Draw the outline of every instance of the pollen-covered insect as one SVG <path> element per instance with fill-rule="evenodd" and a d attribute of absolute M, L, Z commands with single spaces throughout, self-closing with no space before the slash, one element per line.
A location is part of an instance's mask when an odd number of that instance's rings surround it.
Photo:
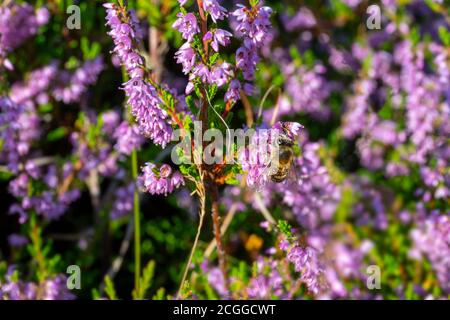
<path fill-rule="evenodd" d="M 288 177 L 291 171 L 292 167 L 294 163 L 295 156 L 293 147 L 295 143 L 289 136 L 287 131 L 288 129 L 283 123 L 282 127 L 282 131 L 279 135 L 276 141 L 278 154 L 274 155 L 271 165 L 273 169 L 273 172 L 270 177 L 272 181 L 279 183 L 285 181 Z"/>

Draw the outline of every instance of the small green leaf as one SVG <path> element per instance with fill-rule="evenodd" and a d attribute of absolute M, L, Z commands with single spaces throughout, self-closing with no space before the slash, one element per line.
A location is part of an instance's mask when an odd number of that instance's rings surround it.
<path fill-rule="evenodd" d="M 196 107 L 194 99 L 191 95 L 187 95 L 185 99 L 187 105 L 190 111 L 195 115 L 198 110 L 197 105 Z"/>
<path fill-rule="evenodd" d="M 445 46 L 448 47 L 450 46 L 450 31 L 448 31 L 446 27 L 441 26 L 440 28 L 439 26 L 438 33 L 440 38 Z"/>
<path fill-rule="evenodd" d="M 154 275 L 155 263 L 152 259 L 146 266 L 143 271 L 142 277 L 139 281 L 139 291 L 137 292 L 133 292 L 134 298 L 137 299 L 144 299 L 147 291 L 151 285 L 152 281 Z"/>
<path fill-rule="evenodd" d="M 220 56 L 220 54 L 218 53 L 214 53 L 216 54 L 211 55 L 209 59 L 209 61 L 210 65 L 214 65 L 216 61 L 217 61 Z"/>
<path fill-rule="evenodd" d="M 168 298 L 165 295 L 165 289 L 162 287 L 158 289 L 156 293 L 153 297 L 153 300 L 165 300 Z"/>
<path fill-rule="evenodd" d="M 60 139 L 64 137 L 67 133 L 67 132 L 66 128 L 62 127 L 60 127 L 50 131 L 47 135 L 47 140 L 50 141 L 55 141 Z"/>
<path fill-rule="evenodd" d="M 107 296 L 110 300 L 118 300 L 114 286 L 114 285 L 109 275 L 106 275 L 104 280 L 105 282 L 105 292 Z"/>
<path fill-rule="evenodd" d="M 292 238 L 293 237 L 292 232 L 292 228 L 290 224 L 287 221 L 283 220 L 279 220 L 278 223 L 278 227 L 281 232 L 288 238 Z"/>

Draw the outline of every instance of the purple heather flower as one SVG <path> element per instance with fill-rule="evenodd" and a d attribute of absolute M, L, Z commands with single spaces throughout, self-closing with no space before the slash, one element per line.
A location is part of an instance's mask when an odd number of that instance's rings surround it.
<path fill-rule="evenodd" d="M 9 191 L 13 196 L 18 197 L 24 197 L 28 194 L 28 190 L 29 178 L 27 174 L 23 173 L 19 175 L 14 179 L 10 181 L 9 186 Z"/>
<path fill-rule="evenodd" d="M 184 15 L 184 14 L 180 12 L 180 13 L 177 14 L 178 19 L 173 23 L 172 27 L 177 30 L 181 33 L 183 38 L 190 42 L 193 40 L 194 35 L 200 32 L 199 26 L 198 25 L 196 16 L 192 13 L 188 13 Z"/>
<path fill-rule="evenodd" d="M 83 167 L 76 173 L 80 179 L 86 179 L 92 169 L 97 169 L 100 174 L 106 176 L 110 176 L 116 174 L 118 170 L 117 159 L 118 161 L 119 154 L 112 149 L 116 141 L 113 140 L 114 134 L 109 133 L 109 129 L 114 131 L 117 129 L 108 127 L 115 124 L 113 123 L 120 119 L 114 119 L 114 115 L 108 114 L 112 119 L 111 123 L 106 123 L 106 131 L 104 127 L 97 139 L 97 144 L 88 144 L 85 135 L 89 130 L 89 126 L 97 126 L 96 119 L 94 116 L 92 121 L 85 124 L 86 128 L 80 132 L 74 131 L 70 137 L 73 147 L 73 154 L 83 162 Z M 64 170 L 66 175 L 72 169 L 69 167 Z M 104 114 L 96 118 L 99 119 L 103 119 Z"/>
<path fill-rule="evenodd" d="M 192 74 L 189 78 L 189 81 L 187 85 L 186 86 L 185 90 L 185 94 L 188 95 L 193 91 L 195 86 L 194 83 L 190 80 L 193 80 L 195 78 Z"/>
<path fill-rule="evenodd" d="M 177 63 L 182 64 L 183 68 L 182 73 L 187 74 L 191 71 L 194 66 L 196 59 L 196 54 L 194 50 L 191 46 L 189 42 L 186 42 L 186 43 L 182 45 L 178 51 L 175 54 L 176 60 L 177 58 Z"/>
<path fill-rule="evenodd" d="M 53 189 L 57 187 L 58 183 L 57 169 L 55 165 L 50 165 L 47 170 L 47 172 L 43 178 L 48 187 Z"/>
<path fill-rule="evenodd" d="M 102 129 L 107 135 L 112 136 L 113 136 L 116 129 L 119 125 L 120 121 L 120 116 L 118 112 L 113 110 L 111 110 L 101 114 L 102 122 L 103 124 Z"/>
<path fill-rule="evenodd" d="M 96 83 L 98 77 L 104 66 L 102 57 L 101 56 L 92 60 L 84 62 L 72 75 L 67 72 L 60 72 L 57 84 L 56 85 L 52 92 L 53 97 L 58 101 L 62 101 L 67 104 L 78 102 L 82 94 L 86 91 L 88 86 Z"/>
<path fill-rule="evenodd" d="M 31 105 L 26 106 L 17 104 L 7 97 L 0 97 L 0 140 L 2 140 L 2 147 L 0 151 L 0 161 L 7 164 L 8 169 L 15 174 L 19 172 L 20 159 L 25 157 L 29 152 L 31 143 L 40 136 L 40 119 Z"/>
<path fill-rule="evenodd" d="M 229 101 L 232 103 L 233 103 L 239 100 L 240 96 L 241 85 L 239 81 L 240 80 L 234 79 L 230 82 L 227 92 L 225 94 L 224 99 L 225 101 Z"/>
<path fill-rule="evenodd" d="M 308 28 L 314 27 L 315 26 L 317 22 L 315 17 L 313 13 L 306 7 L 300 7 L 300 8 L 294 16 L 290 17 L 286 15 L 282 15 L 282 20 L 285 27 L 287 31 L 293 31 L 297 29 Z"/>
<path fill-rule="evenodd" d="M 32 5 L 26 3 L 18 4 L 14 2 L 10 2 L 9 4 L 0 6 L 0 28 L 1 32 L 0 43 L 0 52 L 4 51 L 6 52 L 14 49 L 20 45 L 30 37 L 38 32 L 39 27 L 47 23 L 50 15 L 48 10 L 44 7 L 39 9 L 36 12 Z"/>
<path fill-rule="evenodd" d="M 127 186 L 121 187 L 116 190 L 115 195 L 115 200 L 112 206 L 110 214 L 111 219 L 118 219 L 129 214 L 133 208 L 133 196 L 135 188 L 134 183 L 131 183 Z"/>
<path fill-rule="evenodd" d="M 138 123 L 140 131 L 143 135 L 150 138 L 156 144 L 160 145 L 164 148 L 167 143 L 171 141 L 172 129 L 169 123 L 169 118 L 167 112 L 160 108 L 161 102 L 158 96 L 155 88 L 146 82 L 139 78 L 134 78 L 124 84 L 124 89 L 128 98 L 128 102 L 131 106 L 131 110 Z"/>
<path fill-rule="evenodd" d="M 221 198 L 221 203 L 228 208 L 232 207 L 230 206 L 235 206 L 237 212 L 244 211 L 247 207 L 242 198 L 242 190 L 240 187 L 236 186 L 227 186 L 224 190 L 223 194 Z"/>
<path fill-rule="evenodd" d="M 321 279 L 324 275 L 324 270 L 322 265 L 319 260 L 318 256 L 318 252 L 314 248 L 309 246 L 305 247 L 300 246 L 298 243 L 293 243 L 287 250 L 281 249 L 287 252 L 287 259 L 294 265 L 295 271 L 300 273 L 300 279 L 307 287 L 310 292 L 316 295 L 320 293 L 324 289 L 321 283 Z"/>
<path fill-rule="evenodd" d="M 139 149 L 143 142 L 143 138 L 139 133 L 139 128 L 135 125 L 130 125 L 124 121 L 118 127 L 114 135 L 117 140 L 115 147 L 116 150 L 123 154 L 130 155 L 133 150 Z"/>
<path fill-rule="evenodd" d="M 152 194 L 162 195 L 163 194 L 167 196 L 168 193 L 171 193 L 182 185 L 184 185 L 184 180 L 182 176 L 178 171 L 174 172 L 172 171 L 171 167 L 166 164 L 162 165 L 159 169 L 152 163 L 146 163 L 145 167 L 142 168 L 143 174 L 139 177 L 139 181 L 145 192 Z"/>
<path fill-rule="evenodd" d="M 10 206 L 9 210 L 9 214 L 13 215 L 15 214 L 19 215 L 18 220 L 20 224 L 24 224 L 28 219 L 28 215 L 24 209 L 18 204 L 14 204 Z"/>
<path fill-rule="evenodd" d="M 55 61 L 48 65 L 33 71 L 29 74 L 26 81 L 22 82 L 17 82 L 12 85 L 11 90 L 11 99 L 16 103 L 20 104 L 33 105 L 39 100 L 48 100 L 47 93 L 51 85 L 57 77 L 59 72 L 58 67 L 58 63 Z"/>
<path fill-rule="evenodd" d="M 209 31 L 204 35 L 203 40 L 206 41 L 213 41 L 211 42 L 211 46 L 217 53 L 219 50 L 219 44 L 223 46 L 227 46 L 230 42 L 230 38 L 233 37 L 231 33 L 225 30 L 219 29 L 215 29 L 217 30 Z"/>
<path fill-rule="evenodd" d="M 259 61 L 259 57 L 256 52 L 256 47 L 252 46 L 250 48 L 246 46 L 241 46 L 236 52 L 236 67 L 242 70 L 244 79 L 248 81 L 252 81 L 254 77 L 255 69 L 256 71 L 256 66 Z"/>
<path fill-rule="evenodd" d="M 324 76 L 325 68 L 322 64 L 317 64 L 313 67 L 309 68 L 304 65 L 298 66 L 291 62 L 281 64 L 281 69 L 286 79 L 284 84 L 285 94 L 279 99 L 278 116 L 290 115 L 294 113 L 303 112 L 308 114 L 319 120 L 323 120 L 328 118 L 331 111 L 326 102 L 331 92 L 330 86 Z M 273 114 L 273 110 L 268 110 L 264 115 L 265 120 L 270 120 Z"/>
<path fill-rule="evenodd" d="M 256 261 L 256 275 L 250 279 L 249 284 L 247 288 L 247 293 L 251 299 L 270 299 L 274 297 L 282 297 L 283 291 L 283 279 L 279 271 L 279 262 L 275 260 L 269 259 L 265 259 L 261 257 Z"/>
<path fill-rule="evenodd" d="M 76 297 L 68 290 L 67 285 L 67 280 L 66 276 L 62 275 L 57 276 L 52 278 L 47 279 L 44 284 L 44 295 L 43 300 L 71 300 Z"/>
<path fill-rule="evenodd" d="M 345 71 L 350 71 L 355 68 L 355 62 L 353 57 L 347 52 L 339 50 L 335 48 L 331 47 L 330 49 L 329 60 L 330 65 L 332 65 L 336 70 L 344 72 Z"/>
<path fill-rule="evenodd" d="M 73 103 L 78 101 L 83 93 L 86 92 L 88 86 L 94 84 L 97 80 L 98 76 L 103 69 L 103 62 L 102 57 L 97 57 L 96 59 L 84 62 L 74 73 L 64 70 L 58 70 L 58 62 L 55 61 L 45 67 L 32 71 L 25 82 L 14 83 L 11 90 L 11 98 L 14 102 L 31 106 L 38 104 L 44 104 L 48 102 L 50 93 L 57 101 L 62 101 L 65 103 Z"/>
<path fill-rule="evenodd" d="M 238 9 L 237 9 L 231 14 L 236 17 L 238 24 L 236 28 L 238 35 L 244 37 L 244 45 L 249 48 L 254 45 L 257 48 L 259 48 L 266 43 L 265 42 L 271 29 L 271 24 L 269 19 L 272 12 L 272 9 L 269 7 L 263 7 L 257 6 L 249 9 L 242 5 L 238 5 Z"/>
<path fill-rule="evenodd" d="M 126 94 L 132 113 L 136 118 L 141 133 L 152 140 L 156 144 L 160 145 L 164 148 L 171 138 L 172 130 L 169 117 L 166 111 L 162 110 L 162 104 L 155 87 L 148 83 L 144 79 L 144 62 L 141 56 L 137 52 L 134 42 L 137 40 L 136 29 L 137 18 L 133 18 L 132 12 L 127 12 L 131 17 L 131 22 L 128 24 L 122 22 L 119 15 L 117 6 L 113 4 L 105 4 L 107 11 L 107 24 L 112 30 L 108 33 L 113 39 L 115 45 L 114 52 L 119 58 L 126 69 L 130 77 L 129 81 L 123 84 L 123 88 Z"/>
<path fill-rule="evenodd" d="M 449 295 L 450 291 L 450 219 L 448 215 L 432 215 L 424 221 L 420 221 L 419 226 L 414 229 L 411 233 L 411 237 L 413 241 L 413 246 L 410 252 L 410 256 L 415 259 L 420 260 L 425 256 L 428 258 L 445 293 Z"/>
<path fill-rule="evenodd" d="M 349 139 L 354 137 L 360 133 L 363 129 L 365 124 L 365 114 L 369 107 L 369 95 L 374 91 L 375 83 L 371 80 L 364 80 L 354 84 L 355 95 L 350 97 L 348 103 L 348 109 L 344 115 L 343 124 L 342 128 L 344 137 Z"/>
<path fill-rule="evenodd" d="M 243 89 L 244 93 L 248 95 L 253 95 L 255 91 L 255 89 L 254 85 L 248 82 L 246 82 L 245 84 L 244 82 Z"/>
<path fill-rule="evenodd" d="M 302 155 L 296 158 L 291 168 L 293 179 L 289 179 L 284 183 L 272 184 L 268 184 L 264 190 L 267 194 L 267 206 L 270 206 L 270 200 L 273 195 L 281 195 L 283 203 L 289 207 L 297 220 L 300 224 L 308 228 L 315 228 L 322 222 L 330 221 L 340 200 L 340 188 L 330 180 L 332 179 L 323 165 L 319 156 L 320 144 L 305 142 L 301 143 Z"/>
<path fill-rule="evenodd" d="M 225 16 L 226 18 L 227 12 L 226 14 L 226 9 L 219 5 L 218 1 L 216 0 L 203 0 L 203 9 L 211 15 L 212 20 L 213 20 L 216 24 L 217 20 L 223 20 Z"/>
<path fill-rule="evenodd" d="M 200 63 L 195 66 L 193 72 L 191 73 L 195 76 L 199 77 L 202 82 L 205 83 L 210 83 L 211 81 L 211 75 L 210 71 L 206 65 L 202 63 Z"/>
<path fill-rule="evenodd" d="M 358 6 L 362 0 L 342 0 L 342 2 L 343 2 L 349 6 L 353 8 Z"/>
<path fill-rule="evenodd" d="M 223 86 L 228 83 L 233 76 L 233 72 L 232 67 L 229 63 L 225 62 L 224 62 L 219 65 L 216 65 L 211 72 L 211 82 L 216 84 L 219 87 Z"/>
<path fill-rule="evenodd" d="M 238 154 L 238 159 L 243 171 L 247 174 L 247 183 L 249 187 L 260 188 L 270 181 L 271 170 L 270 165 L 276 149 L 275 144 L 278 131 L 279 130 L 263 129 L 258 130 L 252 135 L 249 146 L 241 149 Z"/>
<path fill-rule="evenodd" d="M 10 246 L 18 248 L 22 247 L 28 243 L 28 239 L 25 237 L 21 235 L 17 234 L 12 234 L 8 236 L 8 241 L 10 245 Z"/>
<path fill-rule="evenodd" d="M 39 196 L 35 196 L 30 199 L 30 203 L 32 207 L 36 212 L 38 214 L 43 216 L 49 220 L 55 220 L 61 217 L 67 209 L 67 206 L 61 202 L 57 200 L 53 192 L 45 191 Z"/>
<path fill-rule="evenodd" d="M 221 268 L 215 267 L 211 268 L 208 264 L 207 260 L 203 261 L 200 266 L 203 274 L 207 275 L 207 279 L 212 288 L 216 290 L 216 291 L 221 297 L 226 298 L 230 295 L 229 294 L 227 288 L 226 288 L 224 279 L 223 274 L 220 269 Z"/>
<path fill-rule="evenodd" d="M 5 277 L 5 282 L 0 285 L 0 300 L 34 300 L 38 299 L 49 300 L 68 300 L 75 299 L 75 297 L 66 286 L 66 277 L 63 275 L 56 275 L 46 278 L 41 283 L 27 282 L 20 280 L 13 279 L 14 267 L 10 266 Z"/>
<path fill-rule="evenodd" d="M 247 186 L 259 188 L 263 186 L 272 179 L 270 177 L 276 168 L 272 168 L 273 161 L 274 156 L 279 152 L 277 141 L 280 134 L 286 134 L 293 139 L 297 138 L 299 131 L 302 127 L 300 124 L 292 122 L 287 122 L 283 123 L 279 122 L 269 129 L 260 128 L 255 131 L 251 137 L 250 144 L 248 147 L 244 147 L 238 150 L 238 159 L 243 171 L 247 174 Z"/>
<path fill-rule="evenodd" d="M 286 134 L 290 139 L 294 140 L 299 136 L 300 132 L 300 131 L 305 127 L 300 124 L 296 122 L 283 122 L 279 121 L 273 125 L 273 128 L 277 130 Z"/>

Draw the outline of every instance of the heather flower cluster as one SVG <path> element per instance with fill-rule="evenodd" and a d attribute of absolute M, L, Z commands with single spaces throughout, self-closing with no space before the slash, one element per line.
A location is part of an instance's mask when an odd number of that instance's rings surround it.
<path fill-rule="evenodd" d="M 351 0 L 312 2 L 257 0 L 231 2 L 218 0 L 112 1 L 101 6 L 81 6 L 81 30 L 67 27 L 67 1 L 50 2 L 6 0 L 0 4 L 0 212 L 0 300 L 121 299 L 234 299 L 238 300 L 383 299 L 448 299 L 450 295 L 450 143 L 450 26 L 445 1 L 380 1 L 381 29 L 370 29 L 368 1 Z M 80 266 L 82 290 L 70 289 L 77 279 L 68 274 Z"/>
<path fill-rule="evenodd" d="M 66 277 L 63 275 L 58 275 L 54 277 L 46 279 L 41 283 L 27 282 L 16 279 L 17 277 L 16 271 L 10 268 L 6 277 L 6 282 L 4 283 L 0 282 L 0 300 L 35 300 L 39 299 L 46 300 L 72 300 L 76 298 L 68 289 L 66 285 Z"/>
<path fill-rule="evenodd" d="M 47 8 L 43 7 L 36 10 L 32 5 L 26 3 L 22 4 L 18 4 L 14 2 L 13 2 L 0 6 L 0 66 L 4 66 L 8 69 L 13 69 L 11 62 L 6 58 L 7 54 L 22 44 L 29 38 L 37 33 L 40 27 L 48 23 L 50 14 Z"/>
<path fill-rule="evenodd" d="M 281 195 L 283 203 L 290 207 L 295 217 L 301 225 L 310 228 L 317 227 L 321 221 L 330 221 L 332 218 L 340 199 L 341 190 L 333 181 L 328 170 L 321 161 L 319 154 L 321 146 L 316 143 L 303 142 L 302 147 L 303 155 L 297 158 L 293 165 L 294 177 L 288 188 L 278 185 L 273 185 L 269 186 L 269 193 L 274 192 Z"/>
<path fill-rule="evenodd" d="M 184 185 L 184 180 L 182 175 L 178 171 L 174 171 L 168 164 L 164 164 L 158 169 L 155 164 L 150 163 L 146 163 L 142 170 L 143 172 L 139 179 L 140 184 L 145 192 L 155 195 L 166 195 L 173 192 L 176 189 L 183 185 Z"/>
<path fill-rule="evenodd" d="M 79 159 L 81 164 L 79 169 L 77 171 L 77 175 L 81 180 L 87 177 L 91 174 L 92 170 L 96 170 L 103 176 L 113 176 L 119 171 L 118 163 L 119 153 L 115 151 L 114 147 L 115 143 L 114 139 L 111 139 L 112 134 L 107 131 L 108 122 L 97 121 L 97 119 L 92 120 L 84 119 L 80 123 L 80 129 L 72 133 L 70 137 L 72 148 L 72 153 Z M 89 136 L 95 128 L 100 128 L 104 130 L 95 137 L 96 143 L 92 141 L 93 139 Z M 99 118 L 105 118 L 104 114 Z"/>
<path fill-rule="evenodd" d="M 214 84 L 221 87 L 227 84 L 234 75 L 234 69 L 232 65 L 226 62 L 216 63 L 205 62 L 205 57 L 210 46 L 218 54 L 220 50 L 220 46 L 225 47 L 230 43 L 231 33 L 225 30 L 217 28 L 212 28 L 204 33 L 200 29 L 200 23 L 196 15 L 183 9 L 183 11 L 177 14 L 178 19 L 173 23 L 172 27 L 180 32 L 183 39 L 186 41 L 175 54 L 177 63 L 181 64 L 183 69 L 183 73 L 189 76 L 189 81 L 186 87 L 185 92 L 188 96 L 199 82 L 205 84 L 210 85 Z M 228 14 L 226 10 L 215 0 L 202 1 L 202 10 L 209 15 L 214 23 L 225 18 Z M 199 48 L 196 44 L 203 43 L 203 47 Z"/>
<path fill-rule="evenodd" d="M 60 72 L 56 79 L 57 85 L 52 89 L 52 94 L 55 100 L 64 102 L 66 104 L 77 102 L 81 96 L 87 89 L 87 87 L 97 82 L 98 77 L 104 67 L 103 60 L 101 56 L 95 59 L 86 61 L 72 74 L 68 72 Z"/>
<path fill-rule="evenodd" d="M 279 122 L 269 129 L 261 128 L 258 130 L 251 136 L 251 140 L 248 146 L 242 147 L 242 149 L 238 151 L 238 160 L 243 170 L 247 175 L 247 183 L 249 187 L 261 188 L 270 181 L 270 176 L 275 173 L 278 168 L 273 165 L 276 163 L 279 156 L 280 140 L 280 136 L 287 136 L 288 139 L 294 141 L 298 136 L 302 127 L 299 123 L 287 122 L 282 124 Z"/>
<path fill-rule="evenodd" d="M 172 130 L 169 117 L 166 111 L 162 109 L 162 102 L 159 96 L 156 88 L 145 79 L 146 75 L 144 69 L 144 60 L 139 54 L 136 49 L 138 40 L 136 32 L 136 19 L 132 12 L 128 12 L 125 8 L 119 7 L 114 4 L 104 4 L 107 11 L 107 25 L 112 29 L 108 34 L 113 38 L 115 46 L 113 51 L 120 60 L 129 75 L 130 79 L 123 84 L 123 88 L 128 98 L 128 103 L 131 107 L 131 112 L 135 117 L 140 130 L 143 135 L 149 138 L 156 144 L 160 145 L 164 148 L 171 138 Z"/>
<path fill-rule="evenodd" d="M 252 83 L 259 58 L 258 51 L 267 41 L 271 24 L 269 20 L 272 9 L 258 5 L 248 8 L 241 5 L 234 11 L 230 13 L 215 0 L 202 1 L 202 8 L 207 15 L 211 17 L 213 25 L 208 31 L 201 30 L 200 23 L 206 24 L 207 20 L 199 21 L 196 15 L 183 9 L 178 15 L 173 27 L 178 30 L 186 41 L 175 54 L 178 63 L 182 65 L 184 74 L 189 75 L 189 81 L 186 88 L 185 93 L 190 94 L 199 83 L 221 87 L 229 85 L 224 97 L 225 101 L 232 104 L 240 99 L 241 89 L 248 95 L 254 94 Z M 217 59 L 205 63 L 205 58 L 210 48 L 218 55 L 221 47 L 229 46 L 233 35 L 228 31 L 216 27 L 217 21 L 229 17 L 237 20 L 236 33 L 242 40 L 242 46 L 237 50 L 235 64 Z M 245 83 L 241 84 L 238 71 L 242 73 Z M 199 43 L 203 43 L 203 47 L 199 47 Z"/>
<path fill-rule="evenodd" d="M 283 282 L 284 280 L 280 273 L 278 266 L 278 261 L 270 259 L 259 258 L 256 262 L 257 269 L 256 274 L 253 278 L 250 279 L 248 286 L 246 290 L 249 298 L 256 299 L 269 299 L 272 297 L 283 297 Z"/>
<path fill-rule="evenodd" d="M 37 106 L 49 103 L 51 98 L 63 103 L 68 104 L 78 102 L 88 90 L 88 87 L 97 82 L 99 76 L 104 68 L 103 60 L 101 56 L 94 59 L 85 61 L 74 71 L 59 69 L 59 62 L 55 61 L 45 66 L 32 71 L 24 81 L 17 82 L 12 85 L 10 97 L 14 102 L 30 106 Z"/>
<path fill-rule="evenodd" d="M 287 252 L 287 258 L 294 266 L 296 271 L 301 274 L 300 279 L 313 294 L 317 294 L 321 289 L 321 283 L 320 283 L 323 272 L 322 268 L 319 263 L 317 255 L 317 251 L 311 247 L 303 247 L 297 243 L 294 243 L 292 248 L 287 240 L 285 240 L 280 243 L 280 249 Z"/>
<path fill-rule="evenodd" d="M 144 141 L 143 137 L 139 133 L 139 129 L 137 125 L 131 125 L 126 122 L 123 122 L 115 129 L 114 136 L 117 140 L 117 143 L 115 144 L 115 148 L 120 154 L 130 155 L 133 150 L 138 150 Z"/>
<path fill-rule="evenodd" d="M 135 186 L 132 182 L 127 186 L 119 187 L 115 193 L 115 199 L 112 205 L 110 215 L 112 220 L 118 219 L 127 215 L 131 213 L 133 208 L 133 195 L 135 190 Z"/>
<path fill-rule="evenodd" d="M 19 171 L 20 160 L 28 154 L 30 150 L 32 141 L 39 137 L 39 120 L 36 115 L 34 110 L 13 102 L 9 97 L 5 96 L 0 98 L 0 125 L 1 129 L 0 133 L 0 137 L 2 141 L 2 149 L 0 154 L 0 158 L 2 162 L 7 164 L 9 170 L 15 173 Z"/>
<path fill-rule="evenodd" d="M 238 23 L 235 30 L 238 36 L 243 38 L 243 45 L 236 51 L 236 67 L 242 70 L 243 76 L 246 81 L 253 81 L 256 66 L 259 61 L 258 50 L 267 43 L 267 36 L 270 31 L 271 25 L 269 18 L 272 12 L 272 8 L 265 6 L 255 6 L 250 9 L 242 5 L 238 5 L 238 9 L 232 13 Z"/>
<path fill-rule="evenodd" d="M 360 136 L 357 142 L 357 146 L 361 159 L 362 164 L 371 170 L 381 170 L 388 176 L 403 176 L 409 174 L 413 166 L 421 165 L 421 176 L 431 196 L 438 199 L 448 196 L 448 175 L 444 170 L 440 170 L 448 160 L 447 150 L 449 145 L 443 138 L 448 132 L 448 101 L 446 101 L 447 85 L 439 81 L 443 78 L 438 74 L 427 74 L 425 70 L 424 53 L 432 48 L 434 52 L 443 52 L 441 47 L 435 44 L 429 48 L 424 44 L 420 44 L 413 48 L 411 43 L 406 40 L 396 45 L 393 54 L 386 52 L 373 52 L 371 68 L 368 72 L 368 77 L 354 86 L 355 94 L 350 97 L 348 103 L 348 109 L 344 116 L 343 135 L 349 139 Z M 386 103 L 386 95 L 387 91 L 392 92 L 391 100 L 395 107 L 393 116 L 390 120 L 380 117 L 378 110 L 370 105 L 375 102 L 375 108 L 380 108 L 382 103 Z M 405 121 L 402 128 L 393 119 L 400 114 L 405 114 Z M 379 96 L 381 101 L 372 101 L 375 94 Z M 376 88 L 376 81 L 381 81 L 382 87 Z M 443 65 L 438 61 L 436 66 Z"/>
<path fill-rule="evenodd" d="M 450 251 L 450 220 L 448 215 L 433 215 L 428 218 L 417 228 L 411 231 L 411 237 L 413 244 L 410 254 L 414 259 L 421 260 L 426 256 L 430 261 L 444 292 L 450 292 Z"/>
<path fill-rule="evenodd" d="M 330 110 L 326 103 L 331 93 L 331 85 L 327 82 L 323 76 L 326 69 L 323 65 L 319 64 L 310 69 L 305 66 L 296 67 L 293 62 L 285 61 L 281 66 L 283 73 L 286 77 L 285 90 L 286 94 L 280 97 L 277 102 L 278 106 L 278 114 L 282 116 L 294 113 L 305 113 L 310 115 L 319 120 L 326 120 L 330 115 Z M 268 110 L 264 115 L 264 119 L 269 122 L 272 117 L 274 110 Z"/>

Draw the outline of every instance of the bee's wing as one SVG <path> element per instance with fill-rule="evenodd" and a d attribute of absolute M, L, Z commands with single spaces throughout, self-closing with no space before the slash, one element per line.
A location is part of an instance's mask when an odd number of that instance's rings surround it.
<path fill-rule="evenodd" d="M 327 170 L 323 171 L 309 174 L 301 174 L 298 172 L 299 170 L 298 166 L 294 160 L 291 166 L 290 171 L 286 180 L 287 180 L 298 183 L 301 180 L 307 180 L 313 178 L 311 177 L 319 176 L 325 174 L 327 174 Z"/>
<path fill-rule="evenodd" d="M 322 172 L 318 172 L 307 174 L 303 174 L 299 176 L 298 175 L 298 179 L 304 180 L 308 180 L 314 177 L 320 176 L 329 173 L 326 171 L 320 171 Z"/>
<path fill-rule="evenodd" d="M 297 172 L 297 165 L 295 159 L 293 159 L 292 162 L 291 166 L 290 166 L 288 175 L 286 180 L 292 183 L 297 183 L 299 180 L 300 179 Z"/>

